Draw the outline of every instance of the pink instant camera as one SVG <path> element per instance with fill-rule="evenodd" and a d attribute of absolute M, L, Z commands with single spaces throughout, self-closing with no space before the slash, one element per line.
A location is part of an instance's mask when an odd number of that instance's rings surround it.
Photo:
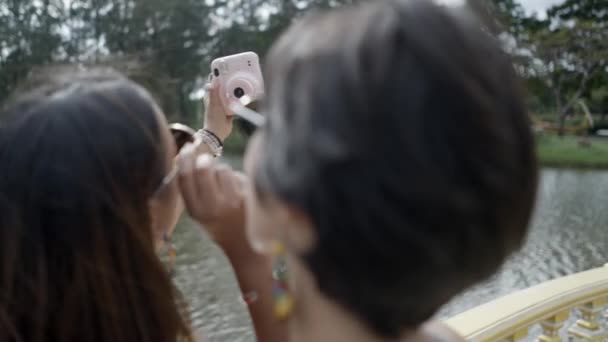
<path fill-rule="evenodd" d="M 220 95 L 223 104 L 226 109 L 231 109 L 236 105 L 246 106 L 262 98 L 264 94 L 264 82 L 260 66 L 258 55 L 252 51 L 219 58 L 214 60 L 211 64 L 212 77 L 219 79 Z"/>

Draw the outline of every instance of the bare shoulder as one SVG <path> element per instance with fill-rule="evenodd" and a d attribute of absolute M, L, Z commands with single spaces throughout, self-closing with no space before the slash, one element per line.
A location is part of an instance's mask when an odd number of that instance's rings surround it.
<path fill-rule="evenodd" d="M 434 341 L 449 342 L 463 342 L 466 340 L 444 323 L 439 321 L 432 321 L 425 324 L 423 328 L 426 335 L 433 336 Z"/>

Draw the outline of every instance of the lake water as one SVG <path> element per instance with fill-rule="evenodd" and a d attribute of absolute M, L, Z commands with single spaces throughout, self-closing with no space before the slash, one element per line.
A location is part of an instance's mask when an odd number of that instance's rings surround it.
<path fill-rule="evenodd" d="M 542 174 L 538 202 L 532 227 L 526 244 L 521 251 L 512 257 L 494 277 L 457 297 L 440 312 L 439 317 L 448 317 L 508 293 L 534 285 L 554 278 L 600 266 L 608 262 L 608 171 L 544 170 Z M 244 307 L 239 301 L 239 293 L 232 273 L 224 256 L 196 225 L 186 219 L 181 222 L 176 234 L 175 241 L 178 252 L 176 281 L 190 304 L 193 313 L 194 325 L 203 331 L 208 341 L 213 342 L 254 341 L 250 322 Z"/>

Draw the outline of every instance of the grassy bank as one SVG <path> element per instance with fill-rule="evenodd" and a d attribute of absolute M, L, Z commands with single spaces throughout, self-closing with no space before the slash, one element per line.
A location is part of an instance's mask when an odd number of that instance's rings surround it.
<path fill-rule="evenodd" d="M 559 137 L 555 135 L 543 135 L 537 136 L 537 148 L 540 161 L 543 166 L 558 167 L 587 168 L 599 168 L 608 169 L 608 138 L 589 138 L 590 146 L 582 146 L 578 143 L 579 138 L 574 136 L 569 136 Z"/>
<path fill-rule="evenodd" d="M 582 146 L 578 143 L 579 138 L 574 136 L 567 136 L 561 137 L 551 134 L 542 134 L 537 136 L 537 149 L 541 165 L 549 167 L 585 168 L 608 169 L 608 138 L 589 138 L 590 146 Z M 227 155 L 242 155 L 244 151 L 247 139 L 237 130 L 236 130 L 226 142 L 225 151 Z"/>

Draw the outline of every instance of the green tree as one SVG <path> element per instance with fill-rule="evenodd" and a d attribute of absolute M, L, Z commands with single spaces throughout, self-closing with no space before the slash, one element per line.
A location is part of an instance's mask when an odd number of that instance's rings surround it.
<path fill-rule="evenodd" d="M 549 9 L 548 15 L 553 18 L 560 18 L 565 20 L 570 19 L 592 21 L 604 25 L 608 25 L 608 3 L 604 0 L 565 0 L 560 4 Z"/>
<path fill-rule="evenodd" d="M 535 59 L 534 68 L 538 75 L 544 78 L 547 86 L 551 89 L 555 101 L 556 117 L 560 125 L 560 133 L 562 133 L 566 118 L 576 103 L 587 89 L 588 82 L 596 72 L 605 68 L 608 48 L 601 33 L 596 31 L 596 26 L 586 21 L 575 21 L 552 28 L 548 25 L 547 26 L 530 34 L 532 42 L 531 48 Z"/>
<path fill-rule="evenodd" d="M 113 65 L 143 84 L 154 93 L 168 115 L 176 120 L 195 121 L 196 107 L 188 96 L 203 82 L 212 58 L 251 49 L 263 56 L 277 36 L 295 19 L 310 9 L 332 7 L 356 0 L 104 0 L 42 0 L 38 1 L 0 0 L 0 33 L 4 39 L 0 44 L 0 103 L 4 100 L 16 85 L 37 65 L 72 63 Z"/>
<path fill-rule="evenodd" d="M 0 53 L 0 104 L 10 95 L 18 84 L 29 72 L 33 66 L 51 62 L 56 54 L 61 43 L 61 26 L 63 7 L 63 2 L 59 0 L 29 1 L 15 0 L 0 0 Z"/>

